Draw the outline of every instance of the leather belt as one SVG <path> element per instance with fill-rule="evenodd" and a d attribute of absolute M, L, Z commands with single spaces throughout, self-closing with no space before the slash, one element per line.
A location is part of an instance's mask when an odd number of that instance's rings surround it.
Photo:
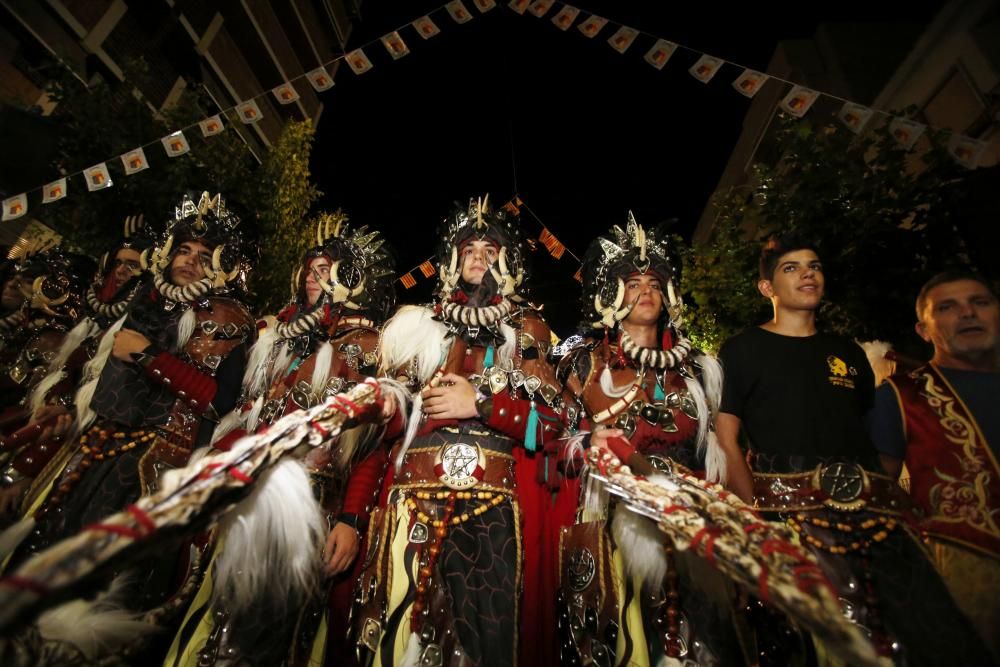
<path fill-rule="evenodd" d="M 882 513 L 899 514 L 913 510 L 908 496 L 896 481 L 885 475 L 867 471 L 856 463 L 836 462 L 818 466 L 815 470 L 799 473 L 754 473 L 754 499 L 757 508 L 763 511 L 811 510 L 826 508 L 842 511 L 859 511 L 863 509 Z"/>
<path fill-rule="evenodd" d="M 396 477 L 395 488 L 449 488 L 460 490 L 472 488 L 512 493 L 516 490 L 516 481 L 514 473 L 514 460 L 512 456 L 486 449 L 470 438 L 460 442 L 454 442 L 432 447 L 411 448 L 406 453 L 400 473 Z"/>

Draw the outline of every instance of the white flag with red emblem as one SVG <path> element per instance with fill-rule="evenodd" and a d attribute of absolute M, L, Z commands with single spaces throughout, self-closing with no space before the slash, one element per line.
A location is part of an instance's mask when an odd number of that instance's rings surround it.
<path fill-rule="evenodd" d="M 865 127 L 872 116 L 874 112 L 869 108 L 853 102 L 846 102 L 838 113 L 838 117 L 845 126 L 851 131 L 856 134 L 860 133 Z"/>
<path fill-rule="evenodd" d="M 421 37 L 425 39 L 428 39 L 437 35 L 440 33 L 440 29 L 429 16 L 424 16 L 415 20 L 412 25 Z"/>
<path fill-rule="evenodd" d="M 539 18 L 543 17 L 551 8 L 554 3 L 554 0 L 535 0 L 529 7 L 529 12 L 536 17 Z"/>
<path fill-rule="evenodd" d="M 299 99 L 300 97 L 295 88 L 289 83 L 285 83 L 274 88 L 272 92 L 279 104 L 285 105 L 293 103 Z"/>
<path fill-rule="evenodd" d="M 67 196 L 67 179 L 64 177 L 45 185 L 43 189 L 43 194 L 42 203 L 47 204 L 57 201 Z"/>
<path fill-rule="evenodd" d="M 397 60 L 409 54 L 409 49 L 397 31 L 394 31 L 382 37 L 381 41 L 394 60 Z"/>
<path fill-rule="evenodd" d="M 334 87 L 334 79 L 325 68 L 321 66 L 307 73 L 306 76 L 310 83 L 317 92 L 322 92 Z"/>
<path fill-rule="evenodd" d="M 150 168 L 142 146 L 120 156 L 124 169 L 126 175 L 131 175 Z"/>
<path fill-rule="evenodd" d="M 624 54 L 634 41 L 638 35 L 638 31 L 633 28 L 626 26 L 621 26 L 608 40 L 609 45 L 620 53 Z"/>
<path fill-rule="evenodd" d="M 523 15 L 527 9 L 530 4 L 531 0 L 511 0 L 508 4 L 508 8 L 517 13 Z"/>
<path fill-rule="evenodd" d="M 349 66 L 355 74 L 360 75 L 365 73 L 373 68 L 373 64 L 361 48 L 359 48 L 347 54 L 346 58 Z"/>
<path fill-rule="evenodd" d="M 250 124 L 260 121 L 263 116 L 259 107 L 255 101 L 251 100 L 241 103 L 236 107 L 237 113 L 243 123 Z"/>
<path fill-rule="evenodd" d="M 689 73 L 695 78 L 703 83 L 709 83 L 722 66 L 723 60 L 707 55 L 702 55 L 689 70 Z"/>
<path fill-rule="evenodd" d="M 564 31 L 568 30 L 579 15 L 580 11 L 578 8 L 568 5 L 564 5 L 553 17 L 551 20 L 558 28 Z"/>
<path fill-rule="evenodd" d="M 769 77 L 761 72 L 749 69 L 745 69 L 737 79 L 732 84 L 734 89 L 741 94 L 749 98 L 753 98 L 760 90 Z"/>
<path fill-rule="evenodd" d="M 84 177 L 87 184 L 88 191 L 96 191 L 112 187 L 113 183 L 108 170 L 106 164 L 102 162 L 84 170 Z"/>
<path fill-rule="evenodd" d="M 894 118 L 889 127 L 889 131 L 891 135 L 900 146 L 907 150 L 911 149 L 925 130 L 926 126 L 916 122 L 901 118 Z"/>
<path fill-rule="evenodd" d="M 461 0 L 452 0 L 445 5 L 446 9 L 456 23 L 463 24 L 473 19 L 473 16 L 465 7 Z"/>
<path fill-rule="evenodd" d="M 191 149 L 182 131 L 178 131 L 160 139 L 168 156 L 172 158 L 186 154 Z"/>
<path fill-rule="evenodd" d="M 645 54 L 644 59 L 648 63 L 660 71 L 664 67 L 677 48 L 677 44 L 663 39 L 658 39 L 651 49 Z"/>
<path fill-rule="evenodd" d="M 495 8 L 496 4 L 495 0 L 473 0 L 473 3 L 481 13 L 485 13 Z"/>
<path fill-rule="evenodd" d="M 811 89 L 801 86 L 795 85 L 783 99 L 779 105 L 784 111 L 796 117 L 800 118 L 804 116 L 819 97 L 819 93 Z"/>
<path fill-rule="evenodd" d="M 608 22 L 608 20 L 602 17 L 596 15 L 592 15 L 579 25 L 578 28 L 586 37 L 591 38 L 595 37 Z"/>
<path fill-rule="evenodd" d="M 225 127 L 221 118 L 218 114 L 199 122 L 200 129 L 204 137 L 214 136 L 224 131 Z"/>
<path fill-rule="evenodd" d="M 10 198 L 4 200 L 3 204 L 2 221 L 7 221 L 19 218 L 26 214 L 28 207 L 27 197 L 26 193 L 22 193 Z"/>
<path fill-rule="evenodd" d="M 948 142 L 947 147 L 949 153 L 959 164 L 968 169 L 974 169 L 978 167 L 980 158 L 987 146 L 986 142 L 963 135 L 953 133 Z"/>

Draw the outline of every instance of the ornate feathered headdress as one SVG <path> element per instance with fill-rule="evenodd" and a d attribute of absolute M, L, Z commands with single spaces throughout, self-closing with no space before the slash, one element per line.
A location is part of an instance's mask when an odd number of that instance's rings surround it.
<path fill-rule="evenodd" d="M 616 225 L 611 228 L 611 238 L 600 237 L 591 244 L 584 257 L 582 274 L 584 287 L 581 306 L 581 311 L 597 318 L 587 320 L 593 328 L 612 328 L 628 316 L 634 304 L 625 303 L 625 279 L 634 274 L 654 273 L 660 279 L 665 302 L 674 325 L 679 324 L 682 304 L 676 284 L 679 274 L 676 262 L 670 252 L 669 238 L 662 226 L 648 231 L 637 223 L 633 214 L 629 212 L 625 230 Z"/>
<path fill-rule="evenodd" d="M 237 230 L 240 223 L 240 218 L 227 208 L 221 194 L 210 196 L 208 192 L 202 192 L 197 205 L 189 194 L 185 194 L 175 209 L 174 218 L 168 222 L 164 241 L 143 252 L 141 256 L 142 267 L 151 271 L 154 277 L 154 283 L 161 294 L 174 301 L 188 302 L 196 300 L 214 290 L 222 290 L 227 287 L 242 286 L 248 269 L 244 253 L 243 240 Z M 177 247 L 187 241 L 199 241 L 214 251 L 210 264 L 203 267 L 207 277 L 183 287 L 171 284 L 164 273 L 169 267 Z"/>

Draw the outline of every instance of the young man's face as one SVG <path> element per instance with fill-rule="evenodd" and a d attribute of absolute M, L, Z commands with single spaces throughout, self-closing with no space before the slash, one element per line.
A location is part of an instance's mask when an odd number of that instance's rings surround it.
<path fill-rule="evenodd" d="M 198 281 L 205 277 L 204 267 L 211 264 L 212 250 L 199 241 L 192 240 L 181 243 L 177 249 L 170 266 L 170 281 L 175 285 L 182 287 Z"/>
<path fill-rule="evenodd" d="M 662 310 L 663 300 L 660 280 L 655 274 L 648 273 L 632 276 L 625 281 L 626 289 L 625 304 L 636 304 L 625 320 L 626 323 L 638 325 L 648 325 L 656 323 Z"/>
<path fill-rule="evenodd" d="M 996 298 L 986 286 L 974 280 L 959 280 L 935 286 L 928 291 L 921 319 L 916 326 L 916 331 L 924 340 L 933 344 L 936 351 L 940 350 L 953 357 L 960 358 L 977 357 L 985 353 L 998 350 L 998 333 L 1000 329 L 1000 307 Z"/>
<path fill-rule="evenodd" d="M 140 272 L 140 253 L 134 249 L 128 248 L 123 248 L 118 250 L 113 260 L 112 275 L 115 285 L 116 290 Z"/>
<path fill-rule="evenodd" d="M 483 277 L 488 269 L 496 260 L 499 254 L 496 245 L 490 241 L 473 240 L 465 244 L 460 251 L 461 271 L 461 277 L 467 283 L 473 285 L 481 284 Z"/>
<path fill-rule="evenodd" d="M 2 293 L 2 306 L 5 311 L 11 312 L 16 310 L 22 306 L 26 298 L 21 289 L 22 279 L 18 274 L 10 278 L 4 283 Z"/>
<path fill-rule="evenodd" d="M 322 294 L 322 289 L 317 278 L 329 283 L 330 275 L 331 263 L 330 259 L 324 256 L 320 256 L 312 259 L 307 266 L 305 281 L 305 294 L 309 306 L 316 305 Z"/>
<path fill-rule="evenodd" d="M 789 252 L 780 257 L 771 280 L 759 280 L 758 287 L 761 293 L 774 302 L 776 306 L 787 309 L 800 310 L 816 310 L 822 298 L 824 289 L 824 279 L 822 265 L 814 250 L 802 249 Z"/>

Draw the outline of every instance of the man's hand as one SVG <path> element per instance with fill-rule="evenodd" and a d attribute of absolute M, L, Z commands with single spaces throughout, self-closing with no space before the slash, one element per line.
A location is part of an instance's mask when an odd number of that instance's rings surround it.
<path fill-rule="evenodd" d="M 613 428 L 601 428 L 592 433 L 590 441 L 590 447 L 595 448 L 603 452 L 612 453 L 607 444 L 608 440 L 612 438 L 619 437 L 627 440 L 624 430 Z"/>
<path fill-rule="evenodd" d="M 9 486 L 0 488 L 0 518 L 14 518 L 23 497 L 32 481 L 29 477 L 16 482 Z"/>
<path fill-rule="evenodd" d="M 450 373 L 443 376 L 441 385 L 427 390 L 423 393 L 423 412 L 429 417 L 436 419 L 469 419 L 477 416 L 476 399 L 476 391 L 468 380 L 462 376 Z"/>
<path fill-rule="evenodd" d="M 45 443 L 49 441 L 60 442 L 69 431 L 74 421 L 73 416 L 64 411 L 64 413 L 59 415 L 44 428 L 38 440 Z"/>
<path fill-rule="evenodd" d="M 392 392 L 386 391 L 382 393 L 383 398 L 383 402 L 381 416 L 381 423 L 384 424 L 390 421 L 395 415 L 397 408 L 395 396 Z"/>
<path fill-rule="evenodd" d="M 360 538 L 357 530 L 350 525 L 339 521 L 334 526 L 328 536 L 324 550 L 325 570 L 326 574 L 330 576 L 338 574 L 347 570 L 353 562 L 358 553 L 360 545 Z"/>
<path fill-rule="evenodd" d="M 122 361 L 131 362 L 133 353 L 140 353 L 150 345 L 151 341 L 143 335 L 133 330 L 125 329 L 121 329 L 115 335 L 114 344 L 112 353 L 114 357 Z"/>

